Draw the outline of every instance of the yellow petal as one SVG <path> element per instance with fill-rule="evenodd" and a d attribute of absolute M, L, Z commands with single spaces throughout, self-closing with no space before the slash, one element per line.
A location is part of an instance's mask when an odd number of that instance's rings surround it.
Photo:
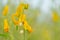
<path fill-rule="evenodd" d="M 22 16 L 21 20 L 24 21 L 26 17 L 25 13 L 24 15 L 23 13 L 22 15 L 21 18 Z"/>
<path fill-rule="evenodd" d="M 19 17 L 19 23 L 22 22 L 21 17 Z"/>
<path fill-rule="evenodd" d="M 22 14 L 21 16 L 20 14 L 19 21 L 19 22 L 23 22 L 25 19 L 26 15 Z"/>
<path fill-rule="evenodd" d="M 4 19 L 4 32 L 8 32 L 9 27 L 7 19 Z"/>
<path fill-rule="evenodd" d="M 24 4 L 20 4 L 17 9 L 16 11 L 17 11 L 20 16 L 23 12 L 25 10 L 23 9 L 24 5 L 23 7 Z"/>
<path fill-rule="evenodd" d="M 4 16 L 6 16 L 8 12 L 8 6 L 7 4 L 4 8 L 3 13 Z"/>
<path fill-rule="evenodd" d="M 30 31 L 28 32 L 32 32 L 32 30 L 31 25 L 30 27 L 26 21 L 23 22 L 24 28 L 24 29 Z"/>
<path fill-rule="evenodd" d="M 19 20 L 18 22 L 14 17 L 17 17 L 16 13 L 15 15 L 14 13 L 12 16 L 12 20 L 16 26 L 17 25 L 19 24 Z"/>

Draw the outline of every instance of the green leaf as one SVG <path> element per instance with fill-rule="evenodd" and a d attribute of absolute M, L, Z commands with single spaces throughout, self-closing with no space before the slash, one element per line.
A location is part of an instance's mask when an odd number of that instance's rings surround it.
<path fill-rule="evenodd" d="M 8 36 L 4 34 L 0 34 L 0 36 L 6 37 Z"/>

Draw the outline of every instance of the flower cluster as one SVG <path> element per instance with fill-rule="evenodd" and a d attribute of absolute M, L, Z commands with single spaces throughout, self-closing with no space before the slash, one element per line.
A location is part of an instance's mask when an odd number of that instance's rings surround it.
<path fill-rule="evenodd" d="M 25 4 L 21 3 L 18 7 L 15 14 L 12 15 L 12 19 L 15 25 L 19 25 L 21 22 L 24 26 L 24 29 L 30 31 L 28 32 L 32 32 L 32 30 L 31 26 L 29 26 L 25 18 L 26 18 L 26 15 L 22 13 L 24 13 L 24 9 L 27 9 L 28 8 L 28 4 Z M 16 17 L 20 20 L 17 20 L 13 17 Z"/>

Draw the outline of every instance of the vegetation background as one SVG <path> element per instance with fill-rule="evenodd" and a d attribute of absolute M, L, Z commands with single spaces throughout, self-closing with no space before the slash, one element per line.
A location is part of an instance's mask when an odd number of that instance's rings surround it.
<path fill-rule="evenodd" d="M 24 32 L 23 26 L 19 27 L 19 28 L 17 31 L 12 21 L 11 16 L 12 14 L 16 12 L 16 9 L 19 4 L 21 1 L 19 0 L 0 0 L 0 40 L 60 40 L 60 0 L 22 0 L 23 3 L 28 3 L 29 5 L 29 6 L 28 10 L 25 10 L 24 14 L 26 14 L 26 19 L 29 25 L 32 27 L 33 31 L 34 32 L 30 33 L 27 31 L 25 30 Z M 9 27 L 9 31 L 11 32 L 5 33 L 4 32 L 4 23 L 3 25 L 4 21 L 3 23 L 5 17 L 6 18 L 8 19 Z M 4 7 L 6 4 L 9 4 L 9 11 L 7 16 L 6 17 L 2 15 L 2 14 Z M 58 17 L 58 21 L 56 22 L 54 22 L 52 18 L 53 18 L 52 15 L 53 9 L 55 13 L 56 12 L 58 13 L 56 13 Z M 23 30 L 23 33 L 20 33 L 21 30 Z"/>

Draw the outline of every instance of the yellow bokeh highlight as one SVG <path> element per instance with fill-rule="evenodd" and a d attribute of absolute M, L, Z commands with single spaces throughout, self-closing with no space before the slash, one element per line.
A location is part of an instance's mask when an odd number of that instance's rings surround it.
<path fill-rule="evenodd" d="M 42 34 L 43 38 L 46 40 L 51 40 L 50 34 L 49 30 L 45 29 L 43 29 Z"/>
<path fill-rule="evenodd" d="M 55 11 L 53 11 L 52 16 L 54 22 L 57 22 L 59 18 L 58 13 Z"/>

